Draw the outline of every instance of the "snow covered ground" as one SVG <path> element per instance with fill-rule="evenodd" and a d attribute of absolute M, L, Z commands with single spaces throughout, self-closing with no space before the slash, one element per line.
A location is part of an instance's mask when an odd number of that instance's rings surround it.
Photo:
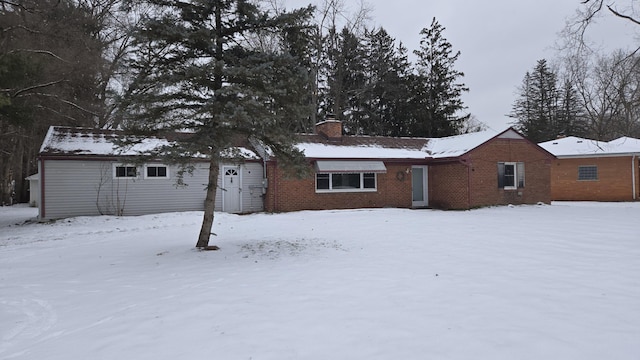
<path fill-rule="evenodd" d="M 35 216 L 35 209 L 24 207 L 0 207 L 0 359 L 323 359 L 620 359 L 640 358 L 640 203 L 555 203 L 550 206 L 495 207 L 469 211 L 450 211 L 391 209 L 299 212 L 282 214 L 216 215 L 213 242 L 223 249 L 214 253 L 193 251 L 202 213 L 196 212 L 162 214 L 137 217 L 80 217 L 46 224 L 22 222 Z"/>

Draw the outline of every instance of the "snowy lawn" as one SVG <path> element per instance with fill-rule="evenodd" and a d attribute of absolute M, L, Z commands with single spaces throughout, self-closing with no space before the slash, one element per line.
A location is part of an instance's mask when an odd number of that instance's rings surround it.
<path fill-rule="evenodd" d="M 640 351 L 640 203 L 555 203 L 550 206 L 495 207 L 463 212 L 395 209 L 326 211 L 246 215 L 216 214 L 213 242 L 223 249 L 214 253 L 193 251 L 202 216 L 201 212 L 175 213 L 135 217 L 80 217 L 47 224 L 31 223 L 15 225 L 35 215 L 35 209 L 23 207 L 0 208 L 0 359 L 276 359 L 580 359 L 639 359 Z"/>

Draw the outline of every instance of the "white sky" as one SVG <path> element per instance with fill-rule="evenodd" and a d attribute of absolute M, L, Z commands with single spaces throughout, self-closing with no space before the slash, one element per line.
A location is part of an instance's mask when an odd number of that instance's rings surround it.
<path fill-rule="evenodd" d="M 518 87 L 527 71 L 531 70 L 539 59 L 545 58 L 551 61 L 555 56 L 554 45 L 558 39 L 558 34 L 564 27 L 566 19 L 573 16 L 580 5 L 580 0 L 506 0 L 478 1 L 458 0 L 436 1 L 414 0 L 367 0 L 373 9 L 371 25 L 384 27 L 391 36 L 404 43 L 410 52 L 419 47 L 419 33 L 422 28 L 429 26 L 434 16 L 446 28 L 444 35 L 453 45 L 454 50 L 462 53 L 457 63 L 457 69 L 466 74 L 462 81 L 470 88 L 470 92 L 464 95 L 463 100 L 471 113 L 495 130 L 502 130 L 513 120 L 506 116 L 510 111 Z M 635 43 L 633 33 L 634 27 L 608 15 L 600 20 L 597 27 L 590 30 L 589 35 L 598 36 L 597 41 L 611 48 L 628 47 Z M 285 0 L 289 8 L 295 8 L 320 1 L 310 0 Z M 354 10 L 358 2 L 344 0 Z"/>

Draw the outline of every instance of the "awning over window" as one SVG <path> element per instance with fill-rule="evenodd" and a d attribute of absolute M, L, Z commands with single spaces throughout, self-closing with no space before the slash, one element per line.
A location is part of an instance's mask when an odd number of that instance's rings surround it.
<path fill-rule="evenodd" d="M 316 171 L 323 173 L 386 173 L 386 167 L 382 161 L 336 161 L 318 160 L 316 163 Z"/>

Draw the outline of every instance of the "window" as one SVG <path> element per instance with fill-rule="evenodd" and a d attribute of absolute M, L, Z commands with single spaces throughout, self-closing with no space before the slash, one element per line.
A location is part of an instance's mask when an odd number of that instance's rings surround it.
<path fill-rule="evenodd" d="M 114 178 L 136 178 L 138 175 L 136 166 L 126 165 L 114 165 Z"/>
<path fill-rule="evenodd" d="M 376 173 L 316 173 L 316 192 L 342 192 L 365 191 L 376 191 Z"/>
<path fill-rule="evenodd" d="M 578 169 L 578 180 L 583 181 L 591 181 L 598 180 L 598 170 L 597 166 L 593 165 L 589 166 L 579 166 Z"/>
<path fill-rule="evenodd" d="M 525 179 L 524 162 L 498 162 L 498 187 L 507 190 L 511 190 L 519 188 L 524 188 L 525 183 Z"/>
<path fill-rule="evenodd" d="M 169 174 L 167 166 L 163 165 L 146 165 L 145 168 L 145 178 L 151 178 L 155 179 L 160 178 L 169 178 Z"/>

